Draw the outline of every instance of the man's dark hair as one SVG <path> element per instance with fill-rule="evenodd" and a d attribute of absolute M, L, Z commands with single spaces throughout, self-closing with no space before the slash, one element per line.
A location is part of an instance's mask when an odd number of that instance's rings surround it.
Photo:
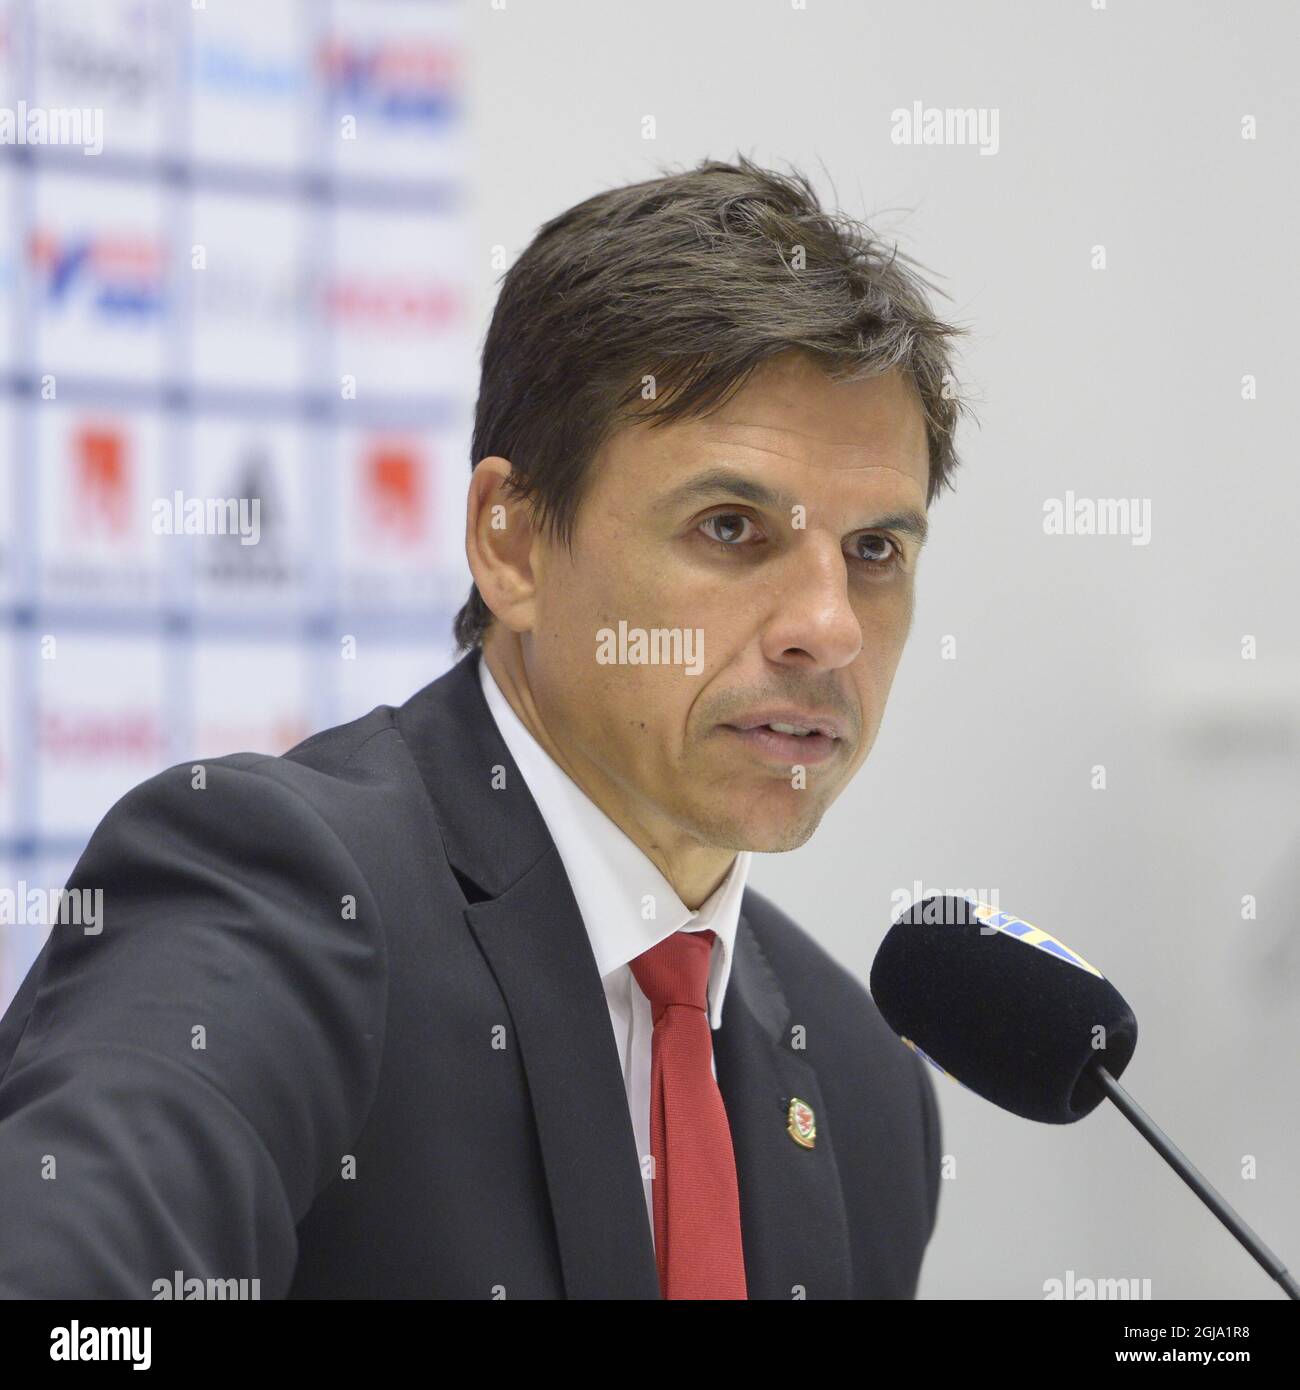
<path fill-rule="evenodd" d="M 959 460 L 953 443 L 958 417 L 967 408 L 957 395 L 947 340 L 966 331 L 935 319 L 911 257 L 883 245 L 865 225 L 822 209 L 806 176 L 771 172 L 738 155 L 736 163 L 707 161 L 692 169 L 596 194 L 548 221 L 505 275 L 485 341 L 470 465 L 495 454 L 511 461 L 508 494 L 530 503 L 536 523 L 569 547 L 591 460 L 613 432 L 636 420 L 663 422 L 706 414 L 735 392 L 763 360 L 792 349 L 805 349 L 834 380 L 861 380 L 898 366 L 914 381 L 924 413 L 929 447 L 928 505 L 950 481 Z M 453 627 L 459 653 L 479 645 L 492 617 L 475 584 Z M 643 398 L 645 378 L 653 378 L 653 400 Z"/>

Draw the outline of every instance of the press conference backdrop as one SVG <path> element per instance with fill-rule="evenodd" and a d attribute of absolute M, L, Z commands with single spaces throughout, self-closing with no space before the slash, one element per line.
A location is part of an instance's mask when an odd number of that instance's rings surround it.
<path fill-rule="evenodd" d="M 164 766 L 238 749 L 281 752 L 312 731 L 409 694 L 447 666 L 450 618 L 468 586 L 463 530 L 472 354 L 465 285 L 462 35 L 458 4 L 311 0 L 12 0 L 0 7 L 1 108 L 14 114 L 0 157 L 0 699 L 0 877 L 17 909 L 0 931 L 0 1001 L 7 1003 L 48 929 L 25 890 L 62 886 L 96 821 L 125 790 Z M 244 502 L 213 513 L 210 500 Z"/>

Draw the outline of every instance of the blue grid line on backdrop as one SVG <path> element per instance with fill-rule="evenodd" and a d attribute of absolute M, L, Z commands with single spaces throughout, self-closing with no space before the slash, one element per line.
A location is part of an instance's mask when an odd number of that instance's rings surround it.
<path fill-rule="evenodd" d="M 362 569 L 345 586 L 340 544 L 347 508 L 345 437 L 434 436 L 439 440 L 433 486 L 463 498 L 467 398 L 462 386 L 433 370 L 418 380 L 360 392 L 346 400 L 336 386 L 344 370 L 366 360 L 365 340 L 342 351 L 352 288 L 333 286 L 340 217 L 363 214 L 396 231 L 402 218 L 436 219 L 453 226 L 464 214 L 459 177 L 330 168 L 326 162 L 339 101 L 315 55 L 350 43 L 358 57 L 347 78 L 352 98 L 366 81 L 411 81 L 410 63 L 383 74 L 383 38 L 368 39 L 357 6 L 298 4 L 299 156 L 293 165 L 274 169 L 192 148 L 193 85 L 203 65 L 188 13 L 160 5 L 155 16 L 169 29 L 172 67 L 160 108 L 170 143 L 145 152 L 105 148 L 96 158 L 48 145 L 0 146 L 0 175 L 8 184 L 11 246 L 4 281 L 10 311 L 9 360 L 0 374 L 0 400 L 12 412 L 7 426 L 10 535 L 5 542 L 10 594 L 0 606 L 0 628 L 8 645 L 10 810 L 0 829 L 0 873 L 5 883 L 64 880 L 107 804 L 152 770 L 245 745 L 200 747 L 201 658 L 222 648 L 296 657 L 299 734 L 399 699 L 448 664 L 451 616 L 461 596 L 463 557 L 444 545 L 431 570 L 427 546 L 413 558 L 420 580 L 408 606 L 391 601 L 401 582 L 369 592 Z M 301 480 L 299 535 L 311 538 L 298 600 L 280 604 L 204 603 L 198 589 L 204 554 L 188 541 L 162 550 L 154 591 L 134 596 L 65 593 L 47 564 L 46 526 L 56 493 L 48 486 L 51 469 L 70 467 L 68 424 L 57 426 L 51 452 L 50 420 L 103 419 L 157 435 L 157 496 L 202 494 L 197 432 L 210 428 L 280 429 L 296 435 L 299 458 L 262 460 L 267 480 Z M 198 200 L 208 198 L 297 216 L 294 273 L 315 292 L 301 298 L 292 332 L 302 361 L 294 384 L 213 380 L 197 359 L 196 273 L 191 273 Z M 44 782 L 46 637 L 60 644 L 94 643 L 124 668 L 157 657 L 157 746 L 119 784 L 70 809 L 66 790 Z M 113 301 L 111 284 L 99 300 L 102 312 L 156 320 L 158 370 L 122 370 L 115 354 L 73 363 L 41 330 L 66 312 L 68 285 L 94 270 L 94 237 L 59 245 L 43 219 L 70 204 L 90 229 L 112 228 L 113 198 L 152 197 L 162 264 L 156 279 Z M 10 89 L 39 101 L 39 27 L 67 5 L 40 10 L 25 2 L 10 6 Z M 451 141 L 462 117 L 455 91 L 433 68 L 393 124 L 402 126 L 418 106 L 423 122 L 411 127 L 426 141 Z M 0 1009 L 8 1001 L 44 934 L 6 931 L 0 969 Z M 368 653 L 390 648 L 399 659 L 346 686 L 339 644 L 346 636 Z M 449 44 L 441 17 L 454 6 L 429 5 L 430 43 Z M 346 10 L 354 27 L 342 45 L 332 26 Z M 464 349 L 463 324 L 441 329 Z M 368 10 L 373 15 L 415 8 L 379 3 Z"/>

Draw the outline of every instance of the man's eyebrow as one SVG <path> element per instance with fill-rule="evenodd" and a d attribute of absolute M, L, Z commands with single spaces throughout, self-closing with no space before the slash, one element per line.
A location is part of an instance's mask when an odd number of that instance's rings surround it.
<path fill-rule="evenodd" d="M 761 507 L 788 512 L 798 503 L 790 495 L 730 468 L 720 466 L 711 468 L 692 477 L 661 497 L 654 507 L 655 512 L 662 514 L 689 503 L 703 503 L 712 500 L 740 499 Z M 912 537 L 920 545 L 925 545 L 929 529 L 926 514 L 913 508 L 905 508 L 880 517 L 866 524 L 862 529 L 893 530 Z"/>

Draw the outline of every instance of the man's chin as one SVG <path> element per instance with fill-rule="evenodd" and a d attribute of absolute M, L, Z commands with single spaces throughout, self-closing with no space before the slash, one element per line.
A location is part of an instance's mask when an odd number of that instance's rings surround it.
<path fill-rule="evenodd" d="M 810 824 L 803 822 L 785 827 L 783 830 L 770 832 L 759 837 L 746 847 L 757 853 L 777 853 L 788 852 L 799 848 L 810 840 L 815 832 L 820 821 L 819 816 L 817 820 Z"/>
<path fill-rule="evenodd" d="M 787 807 L 778 812 L 774 810 L 768 814 L 755 814 L 756 807 L 741 819 L 732 821 L 707 820 L 701 828 L 700 839 L 716 848 L 759 853 L 781 853 L 800 848 L 812 837 L 819 825 L 825 809 L 819 802 L 815 807 L 806 802 L 794 813 Z"/>

